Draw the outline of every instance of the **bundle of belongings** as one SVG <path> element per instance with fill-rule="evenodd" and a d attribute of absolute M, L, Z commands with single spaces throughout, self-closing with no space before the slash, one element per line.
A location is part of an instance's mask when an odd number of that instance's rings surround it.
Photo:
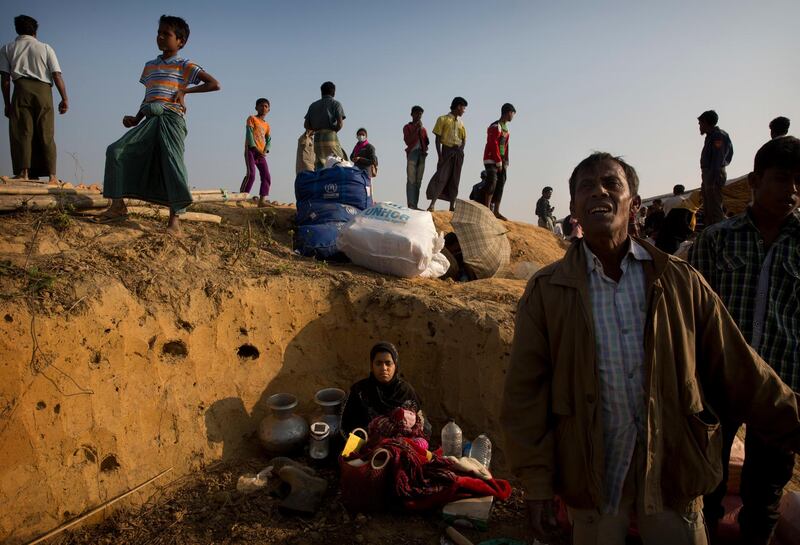
<path fill-rule="evenodd" d="M 430 213 L 411 209 L 394 203 L 384 202 L 372 206 L 361 212 L 346 226 L 340 231 L 336 246 L 354 263 L 377 272 L 403 277 L 439 277 L 446 273 L 450 264 L 447 259 L 441 252 L 445 242 L 443 236 L 437 232 Z"/>
<path fill-rule="evenodd" d="M 294 249 L 304 256 L 330 260 L 343 259 L 336 246 L 336 239 L 342 228 L 361 211 L 372 206 L 372 190 L 369 176 L 361 169 L 348 166 L 339 159 L 329 162 L 332 166 L 316 171 L 303 171 L 298 174 L 295 181 L 295 194 L 297 205 L 296 225 Z"/>
<path fill-rule="evenodd" d="M 391 508 L 398 508 L 410 511 L 434 510 L 457 500 L 490 496 L 502 501 L 508 499 L 512 488 L 507 481 L 493 478 L 488 470 L 474 459 L 443 457 L 430 450 L 423 423 L 414 411 L 398 407 L 387 416 L 380 416 L 370 421 L 367 441 L 358 450 L 340 458 L 342 500 L 346 508 L 353 512 L 366 512 Z"/>
<path fill-rule="evenodd" d="M 508 231 L 489 209 L 479 203 L 457 199 L 451 223 L 454 230 L 445 237 L 445 253 L 451 265 L 446 276 L 458 281 L 466 281 L 493 277 L 510 262 L 510 244 L 506 235 Z"/>

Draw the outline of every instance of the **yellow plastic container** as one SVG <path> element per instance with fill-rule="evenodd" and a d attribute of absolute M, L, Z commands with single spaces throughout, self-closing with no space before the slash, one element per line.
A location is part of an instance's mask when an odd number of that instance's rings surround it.
<path fill-rule="evenodd" d="M 347 457 L 353 453 L 357 453 L 363 445 L 367 442 L 368 436 L 367 431 L 361 428 L 355 428 L 349 435 L 342 452 L 342 457 Z M 359 437 L 358 433 L 362 433 L 364 438 Z"/>

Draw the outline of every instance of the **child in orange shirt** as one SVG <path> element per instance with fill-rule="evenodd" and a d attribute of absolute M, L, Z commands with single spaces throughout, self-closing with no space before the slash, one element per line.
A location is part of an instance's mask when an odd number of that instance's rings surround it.
<path fill-rule="evenodd" d="M 247 172 L 241 185 L 240 192 L 249 193 L 255 180 L 255 169 L 259 171 L 261 182 L 259 193 L 259 207 L 266 206 L 266 198 L 269 194 L 271 183 L 271 178 L 265 155 L 269 152 L 271 142 L 270 127 L 265 118 L 270 110 L 270 101 L 265 98 L 259 98 L 255 106 L 257 114 L 248 117 L 246 122 L 245 159 Z"/>

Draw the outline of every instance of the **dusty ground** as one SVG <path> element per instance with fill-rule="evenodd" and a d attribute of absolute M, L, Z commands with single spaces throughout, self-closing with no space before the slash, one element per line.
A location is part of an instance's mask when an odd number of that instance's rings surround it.
<path fill-rule="evenodd" d="M 293 207 L 279 206 L 260 210 L 250 206 L 200 205 L 194 209 L 222 214 L 222 226 L 184 222 L 185 236 L 178 240 L 164 234 L 164 222 L 139 216 L 115 226 L 101 226 L 63 211 L 0 216 L 0 400 L 0 505 L 15 507 L 0 510 L 0 543 L 20 544 L 84 513 L 172 466 L 171 477 L 199 476 L 177 492 L 173 486 L 160 500 L 177 505 L 191 497 L 213 506 L 221 528 L 231 528 L 240 510 L 220 507 L 211 497 L 218 489 L 230 490 L 241 460 L 251 463 L 260 454 L 252 433 L 267 410 L 264 401 L 272 393 L 289 390 L 300 398 L 299 414 L 313 414 L 313 392 L 329 385 L 345 388 L 366 374 L 365 354 L 377 339 L 394 339 L 401 351 L 401 370 L 413 380 L 435 425 L 455 415 L 469 437 L 497 428 L 497 411 L 512 333 L 515 304 L 525 285 L 506 269 L 499 278 L 463 284 L 434 280 L 389 278 L 351 265 L 326 264 L 295 256 L 291 250 Z M 114 516 L 121 529 L 142 519 L 153 535 L 185 542 L 181 532 L 204 544 L 220 540 L 206 535 L 202 515 L 171 521 L 169 532 L 159 525 L 166 506 L 153 507 L 150 487 L 117 505 L 134 510 Z M 509 224 L 513 258 L 544 264 L 562 254 L 561 244 L 551 235 L 533 226 Z M 380 532 L 398 532 L 424 540 L 436 533 L 436 519 L 382 517 L 363 524 L 365 539 L 386 541 Z M 309 523 L 277 514 L 260 522 L 264 536 L 285 527 L 287 534 L 261 538 L 263 544 L 307 537 Z M 87 542 L 97 542 L 108 529 L 93 531 Z M 220 459 L 229 469 L 204 472 Z M 436 213 L 436 223 L 446 225 L 450 213 Z M 354 523 L 340 527 L 343 534 L 360 531 Z M 503 468 L 503 451 L 497 446 L 496 466 Z M 338 509 L 334 497 L 325 512 Z M 237 529 L 252 537 L 258 529 Z M 152 514 L 135 511 L 144 503 Z"/>
<path fill-rule="evenodd" d="M 302 545 L 307 544 L 370 544 L 419 545 L 437 543 L 442 531 L 439 515 L 373 514 L 368 515 L 348 513 L 338 499 L 338 471 L 331 467 L 319 469 L 320 473 L 330 484 L 323 506 L 316 515 L 304 517 L 282 512 L 276 505 L 276 500 L 266 493 L 240 494 L 235 489 L 236 480 L 242 472 L 259 470 L 267 463 L 266 459 L 255 458 L 236 464 L 217 464 L 201 472 L 155 492 L 150 500 L 139 509 L 119 511 L 99 524 L 66 534 L 55 542 L 61 544 L 182 544 L 229 543 Z M 524 507 L 520 491 L 516 490 L 507 502 L 495 504 L 490 530 L 461 529 L 462 533 L 477 542 L 499 537 L 523 539 Z"/>
<path fill-rule="evenodd" d="M 0 216 L 0 461 L 0 543 L 21 544 L 114 498 L 171 466 L 173 472 L 105 512 L 106 519 L 59 536 L 54 543 L 327 543 L 436 543 L 441 532 L 437 515 L 350 517 L 337 500 L 336 471 L 324 471 L 330 483 L 327 499 L 317 517 L 304 518 L 282 514 L 267 495 L 240 496 L 234 488 L 238 475 L 266 465 L 252 434 L 267 410 L 264 401 L 272 393 L 289 390 L 301 400 L 298 412 L 308 417 L 316 410 L 311 400 L 316 389 L 331 386 L 345 388 L 366 374 L 365 353 L 377 339 L 395 340 L 401 351 L 401 371 L 414 382 L 435 425 L 456 416 L 468 437 L 498 429 L 497 412 L 512 334 L 515 306 L 526 282 L 512 277 L 513 266 L 526 260 L 540 266 L 561 257 L 564 248 L 550 233 L 530 225 L 508 222 L 513 264 L 494 279 L 462 284 L 433 280 L 388 278 L 351 265 L 327 264 L 295 256 L 291 250 L 293 208 L 282 205 L 260 210 L 250 206 L 198 205 L 194 209 L 223 215 L 223 225 L 185 223 L 181 240 L 164 235 L 164 221 L 138 217 L 116 226 L 101 226 L 62 211 Z M 489 532 L 465 532 L 477 542 L 494 537 L 521 538 L 524 526 L 519 490 L 508 503 L 497 505 Z M 497 475 L 504 477 L 504 454 L 497 444 L 494 465 Z M 450 213 L 436 213 L 437 227 L 447 230 Z M 791 486 L 800 489 L 800 473 Z"/>

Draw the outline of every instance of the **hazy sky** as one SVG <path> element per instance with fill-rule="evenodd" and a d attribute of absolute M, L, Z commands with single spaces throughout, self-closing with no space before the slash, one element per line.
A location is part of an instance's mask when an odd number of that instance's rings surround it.
<path fill-rule="evenodd" d="M 620 2 L 549 2 L 515 1 L 295 2 L 113 2 L 6 0 L 0 8 L 0 40 L 14 40 L 13 16 L 24 12 L 40 21 L 39 38 L 55 47 L 70 96 L 70 112 L 57 118 L 56 133 L 60 177 L 76 179 L 75 154 L 83 170 L 76 177 L 88 183 L 102 182 L 105 147 L 123 134 L 122 115 L 135 114 L 144 92 L 138 80 L 144 62 L 158 55 L 155 40 L 158 18 L 164 11 L 187 19 L 192 33 L 182 55 L 197 62 L 221 82 L 222 92 L 188 96 L 187 163 L 193 187 L 237 189 L 243 176 L 244 121 L 259 96 L 270 98 L 273 144 L 268 159 L 273 178 L 272 199 L 292 202 L 296 144 L 308 104 L 319 97 L 319 84 L 332 79 L 348 116 L 340 140 L 349 154 L 358 127 L 365 126 L 380 158 L 380 172 L 374 183 L 376 198 L 405 204 L 405 158 L 401 133 L 413 104 L 423 105 L 428 130 L 457 94 L 470 101 L 464 119 L 468 134 L 460 197 L 466 198 L 480 174 L 487 125 L 498 118 L 502 103 L 513 102 L 518 113 L 510 128 L 510 167 L 503 208 L 511 219 L 534 222 L 533 209 L 544 185 L 555 186 L 553 202 L 559 217 L 567 213 L 569 199 L 566 182 L 575 164 L 594 149 L 622 155 L 639 170 L 643 196 L 669 192 L 674 183 L 699 186 L 699 154 L 702 143 L 695 117 L 710 107 L 720 114 L 720 126 L 731 134 L 735 151 L 729 179 L 749 171 L 755 151 L 769 136 L 767 124 L 774 116 L 785 115 L 798 124 L 798 49 L 795 26 L 800 18 L 800 1 Z M 0 173 L 11 173 L 7 132 L 0 131 Z M 435 167 L 435 153 L 428 160 L 423 190 Z"/>

